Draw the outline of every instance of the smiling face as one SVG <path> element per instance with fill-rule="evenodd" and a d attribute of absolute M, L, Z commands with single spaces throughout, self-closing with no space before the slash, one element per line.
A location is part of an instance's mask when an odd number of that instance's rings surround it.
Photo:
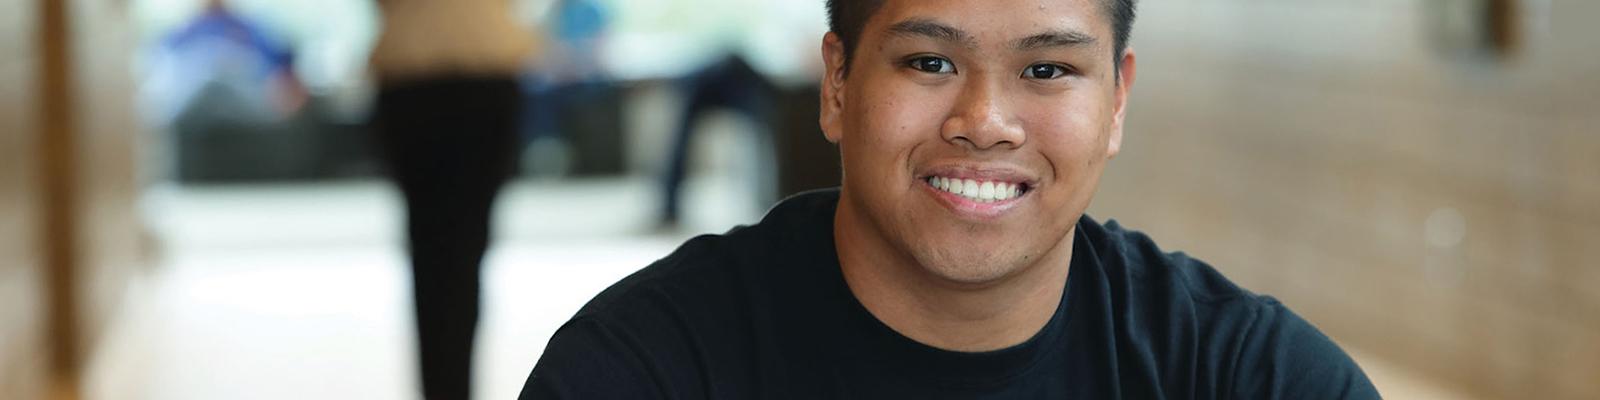
<path fill-rule="evenodd" d="M 1089 203 L 1106 162 L 1119 150 L 1126 93 L 1134 73 L 1132 51 L 1119 60 L 1113 54 L 1112 25 L 1097 0 L 889 0 L 868 20 L 848 64 L 837 35 L 828 34 L 823 49 L 828 68 L 823 84 L 822 126 L 827 137 L 840 145 L 844 172 L 840 224 L 860 232 L 861 246 L 875 246 L 896 263 L 909 265 L 949 282 L 972 285 L 996 282 L 1041 263 L 1068 263 L 1072 230 Z"/>

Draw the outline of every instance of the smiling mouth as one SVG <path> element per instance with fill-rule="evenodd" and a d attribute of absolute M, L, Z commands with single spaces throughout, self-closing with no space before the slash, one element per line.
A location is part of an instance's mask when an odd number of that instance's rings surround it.
<path fill-rule="evenodd" d="M 924 179 L 925 182 L 935 189 L 956 195 L 968 200 L 980 203 L 991 203 L 1011 200 L 1025 195 L 1030 189 L 1026 183 L 1020 182 L 990 181 L 937 176 L 931 176 Z"/>

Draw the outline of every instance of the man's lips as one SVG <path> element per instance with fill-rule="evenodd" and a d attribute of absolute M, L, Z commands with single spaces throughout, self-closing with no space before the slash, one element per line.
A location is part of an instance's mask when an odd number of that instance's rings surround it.
<path fill-rule="evenodd" d="M 1000 218 L 1022 205 L 1036 185 L 1037 180 L 1018 169 L 953 165 L 937 168 L 929 168 L 917 175 L 920 184 L 934 200 L 959 218 L 976 221 L 992 221 Z"/>
<path fill-rule="evenodd" d="M 954 165 L 950 165 L 926 169 L 916 176 L 933 188 L 977 203 L 990 203 L 1009 200 L 1023 196 L 1036 186 L 1036 180 L 1017 169 Z"/>
<path fill-rule="evenodd" d="M 927 184 L 933 188 L 978 203 L 988 203 L 1003 202 L 1018 198 L 1025 194 L 1029 188 L 1026 183 L 997 180 L 980 180 L 941 176 L 931 176 L 924 179 Z"/>

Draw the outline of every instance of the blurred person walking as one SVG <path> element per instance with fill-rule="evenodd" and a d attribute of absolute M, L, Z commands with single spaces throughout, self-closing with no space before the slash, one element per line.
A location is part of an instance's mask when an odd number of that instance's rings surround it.
<path fill-rule="evenodd" d="M 470 399 L 471 365 L 479 311 L 481 262 L 489 241 L 491 214 L 495 196 L 517 163 L 517 121 L 522 99 L 516 79 L 534 54 L 534 34 L 513 20 L 510 0 L 379 0 L 384 26 L 369 60 L 379 88 L 372 120 L 389 172 L 404 196 L 411 263 L 423 393 L 426 399 Z"/>

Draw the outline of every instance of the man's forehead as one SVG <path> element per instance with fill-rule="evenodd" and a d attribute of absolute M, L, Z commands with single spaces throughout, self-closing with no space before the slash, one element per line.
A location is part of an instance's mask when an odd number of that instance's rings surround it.
<path fill-rule="evenodd" d="M 976 48 L 980 45 L 978 39 L 966 31 L 938 20 L 916 17 L 894 23 L 886 29 L 891 36 L 931 39 L 944 42 L 957 43 L 969 48 Z M 1033 33 L 1011 40 L 1010 47 L 1014 50 L 1030 50 L 1055 47 L 1084 47 L 1093 46 L 1097 41 L 1097 37 L 1079 30 L 1065 27 L 1045 27 Z"/>
<path fill-rule="evenodd" d="M 880 6 L 875 8 L 880 15 L 886 12 L 904 12 L 908 10 L 929 11 L 938 10 L 972 16 L 985 16 L 1002 11 L 1017 11 L 1028 14 L 1070 14 L 1096 17 L 1106 15 L 1113 0 L 881 0 Z"/>
<path fill-rule="evenodd" d="M 1049 45 L 1094 44 L 1099 37 L 1110 33 L 1109 21 L 1101 6 L 1102 0 L 886 0 L 882 7 L 867 21 L 866 29 L 891 37 L 908 35 L 973 45 L 980 39 L 987 41 L 1002 41 L 1014 48 L 1029 48 Z"/>

